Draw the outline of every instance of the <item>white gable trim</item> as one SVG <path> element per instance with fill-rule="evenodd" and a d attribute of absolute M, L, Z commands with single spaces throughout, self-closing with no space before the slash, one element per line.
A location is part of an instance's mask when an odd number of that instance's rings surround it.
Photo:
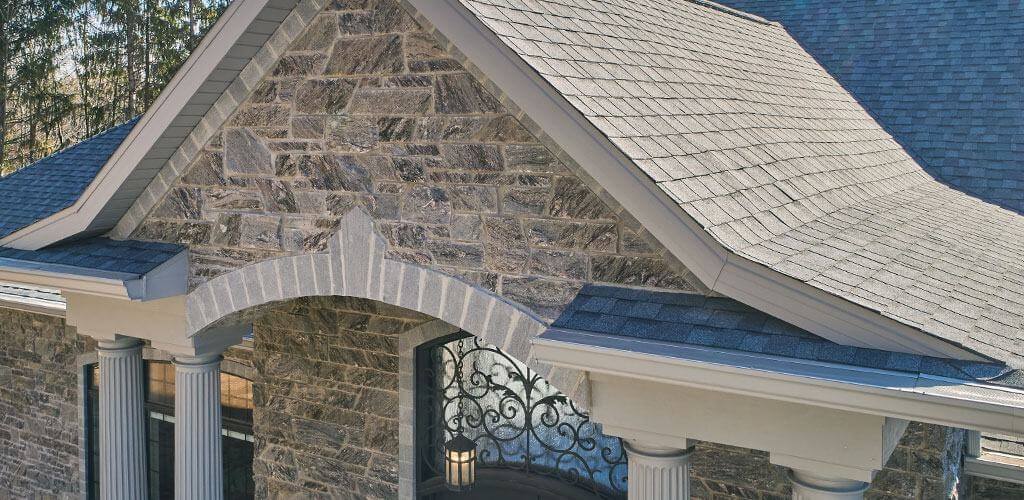
<path fill-rule="evenodd" d="M 972 360 L 986 360 L 982 356 L 853 303 L 837 297 L 732 253 L 718 242 L 661 190 L 554 88 L 508 47 L 457 0 L 402 0 L 409 4 L 453 46 L 463 54 L 560 148 L 573 159 L 677 258 L 710 288 L 832 341 L 842 344 L 932 356 Z"/>

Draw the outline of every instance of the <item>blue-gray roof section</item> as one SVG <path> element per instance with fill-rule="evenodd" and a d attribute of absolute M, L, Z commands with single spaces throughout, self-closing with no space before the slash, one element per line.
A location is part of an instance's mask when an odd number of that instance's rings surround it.
<path fill-rule="evenodd" d="M 120 241 L 99 237 L 79 241 L 51 246 L 44 249 L 32 251 L 7 248 L 0 248 L 0 259 L 8 259 L 25 262 L 59 265 L 91 270 L 106 271 L 136 275 L 144 275 L 183 251 L 184 247 L 174 244 L 128 240 Z"/>
<path fill-rule="evenodd" d="M 138 119 L 136 118 L 40 160 L 1 179 L 0 184 L 0 238 L 5 237 L 40 220 L 44 219 L 74 204 L 131 131 Z"/>
<path fill-rule="evenodd" d="M 1024 213 L 1024 20 L 1024 2 L 1014 1 L 932 0 L 720 0 L 723 4 L 781 22 L 787 30 L 820 62 L 933 174 L 952 186 L 1009 209 Z"/>
<path fill-rule="evenodd" d="M 852 366 L 932 375 L 1020 388 L 1024 387 L 1024 374 L 1001 363 L 984 363 L 946 359 L 881 350 L 840 345 L 817 336 L 730 299 L 686 293 L 664 292 L 612 286 L 586 285 L 552 325 L 553 328 L 650 340 Z"/>

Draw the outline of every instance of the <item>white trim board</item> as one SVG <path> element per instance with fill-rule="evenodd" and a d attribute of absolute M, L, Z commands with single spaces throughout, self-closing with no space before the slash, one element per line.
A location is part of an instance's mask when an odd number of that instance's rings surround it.
<path fill-rule="evenodd" d="M 842 344 L 939 357 L 973 360 L 987 359 L 969 350 L 921 331 L 732 253 L 707 232 L 567 101 L 563 96 L 506 45 L 458 0 L 406 0 L 480 70 L 563 150 L 573 159 L 699 279 L 712 289 L 832 341 Z"/>
<path fill-rule="evenodd" d="M 1024 484 L 1024 457 L 1015 456 L 996 453 L 984 453 L 978 457 L 965 457 L 964 473 L 972 476 L 1020 484 Z"/>
<path fill-rule="evenodd" d="M 557 329 L 551 329 L 533 341 L 535 355 L 538 360 L 557 366 L 619 376 L 706 389 L 856 412 L 1004 434 L 1018 434 L 1024 431 L 1024 391 L 911 373 L 871 369 L 724 350 Z"/>
<path fill-rule="evenodd" d="M 10 294 L 0 293 L 0 308 L 20 311 L 63 318 L 66 313 L 66 304 L 62 302 L 48 300 L 14 295 Z"/>

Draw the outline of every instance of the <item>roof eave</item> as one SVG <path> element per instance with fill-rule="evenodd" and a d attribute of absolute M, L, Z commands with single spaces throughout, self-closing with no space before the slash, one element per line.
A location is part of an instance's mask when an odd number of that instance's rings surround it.
<path fill-rule="evenodd" d="M 185 294 L 187 290 L 188 260 L 187 251 L 183 251 L 143 275 L 121 272 L 97 270 L 57 264 L 50 264 L 0 258 L 0 280 L 30 286 L 56 289 L 64 293 L 77 293 L 108 298 L 138 301 L 147 301 Z"/>
<path fill-rule="evenodd" d="M 966 381 L 887 370 L 880 370 L 716 349 L 560 329 L 550 329 L 532 341 L 537 360 L 556 366 L 612 375 L 714 390 L 747 396 L 792 402 L 997 433 L 1015 434 L 1024 429 L 1024 417 L 1018 410 L 1024 397 L 1024 392 L 1008 388 L 971 383 Z"/>

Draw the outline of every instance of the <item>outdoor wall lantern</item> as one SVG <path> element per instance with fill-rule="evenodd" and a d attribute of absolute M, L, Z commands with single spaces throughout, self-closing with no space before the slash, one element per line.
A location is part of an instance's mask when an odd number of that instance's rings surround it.
<path fill-rule="evenodd" d="M 476 449 L 476 443 L 460 433 L 445 444 L 445 474 L 446 484 L 449 490 L 460 492 L 470 490 L 475 481 Z"/>
<path fill-rule="evenodd" d="M 464 435 L 464 421 L 463 400 L 466 395 L 463 378 L 463 339 L 459 339 L 457 347 L 458 355 L 456 367 L 459 392 L 457 420 L 458 424 L 456 436 L 444 444 L 445 478 L 448 489 L 452 491 L 463 492 L 471 489 L 475 481 L 476 455 L 476 443 Z"/>

